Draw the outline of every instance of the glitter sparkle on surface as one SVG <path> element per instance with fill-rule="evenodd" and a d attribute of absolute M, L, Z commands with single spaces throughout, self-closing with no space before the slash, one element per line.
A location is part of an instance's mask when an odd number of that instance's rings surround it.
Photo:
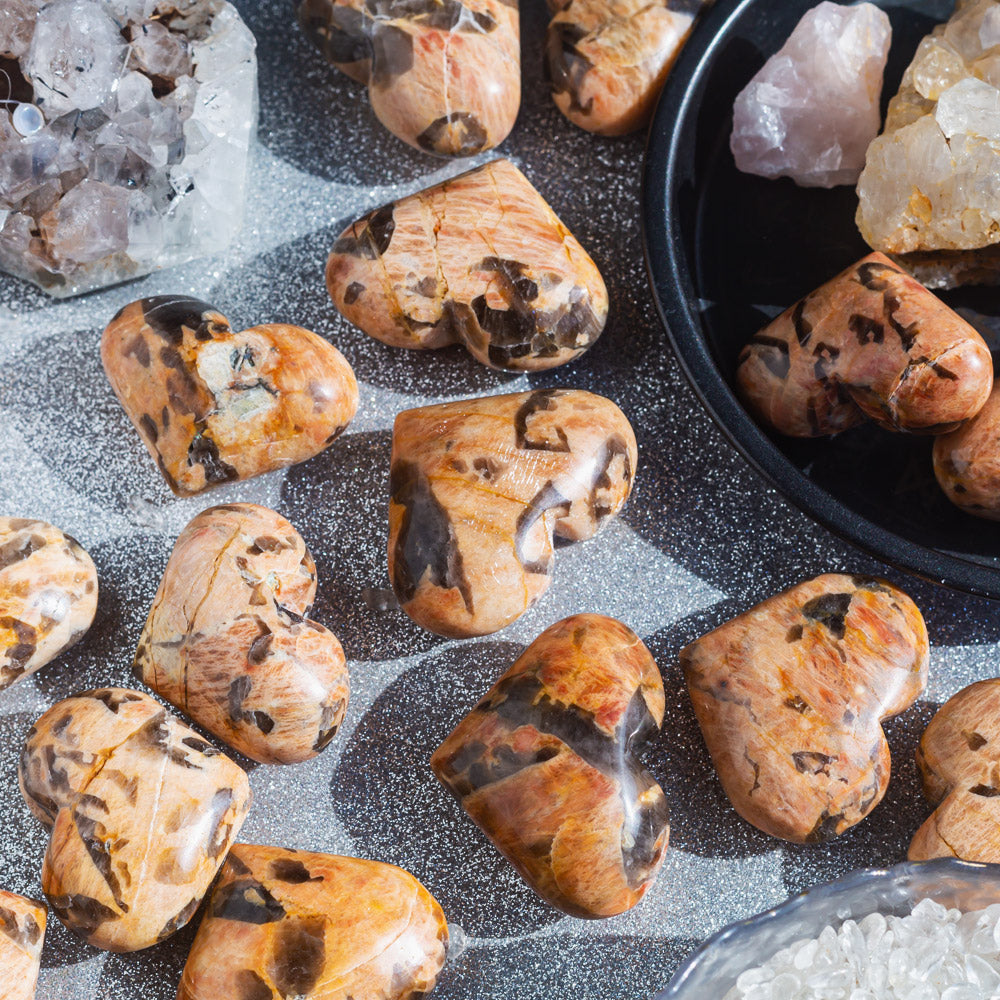
<path fill-rule="evenodd" d="M 400 352 L 372 340 L 335 315 L 323 283 L 325 257 L 342 226 L 365 211 L 491 158 L 445 163 L 411 150 L 377 125 L 362 88 L 323 63 L 299 31 L 287 0 L 236 1 L 259 43 L 261 123 L 244 234 L 228 254 L 59 304 L 26 283 L 0 275 L 0 513 L 49 519 L 90 550 L 102 581 L 98 618 L 84 642 L 0 698 L 0 886 L 37 897 L 46 834 L 21 801 L 15 770 L 27 728 L 49 705 L 78 691 L 105 685 L 135 686 L 131 657 L 174 539 L 189 519 L 209 504 L 251 500 L 277 509 L 301 531 L 315 556 L 320 582 L 314 617 L 339 635 L 350 660 L 353 696 L 345 726 L 329 749 L 310 763 L 285 768 L 250 764 L 255 802 L 242 836 L 249 841 L 369 857 L 402 865 L 422 879 L 469 938 L 469 946 L 443 973 L 434 995 L 442 1000 L 640 1000 L 665 984 L 683 957 L 705 936 L 815 883 L 860 867 L 896 863 L 927 812 L 912 753 L 934 707 L 967 683 L 996 673 L 1000 616 L 995 606 L 903 577 L 840 543 L 766 488 L 712 425 L 679 371 L 654 312 L 641 255 L 639 199 L 643 136 L 604 140 L 577 130 L 552 105 L 541 72 L 546 14 L 542 0 L 526 0 L 522 9 L 524 98 L 518 124 L 499 152 L 516 161 L 594 258 L 608 282 L 612 311 L 608 328 L 593 349 L 573 365 L 531 377 L 487 370 L 457 347 L 434 353 Z M 642 753 L 672 805 L 671 849 L 656 886 L 633 912 L 602 922 L 566 918 L 538 901 L 438 785 L 426 763 L 440 740 L 537 633 L 568 613 L 613 613 L 642 634 L 662 669 L 668 699 L 664 731 Z M 886 799 L 866 821 L 831 845 L 801 848 L 771 840 L 739 819 L 720 790 L 690 707 L 675 656 L 682 644 L 801 577 L 837 569 L 885 575 L 906 589 L 926 614 L 933 643 L 931 685 L 923 700 L 887 726 L 895 771 Z M 536 386 L 579 386 L 615 399 L 635 426 L 641 451 L 635 491 L 618 522 L 592 541 L 561 549 L 551 591 L 513 627 L 486 639 L 451 642 L 421 631 L 397 610 L 378 610 L 365 594 L 388 586 L 385 561 L 389 432 L 397 410 L 427 402 Z M 192 500 L 172 498 L 112 393 L 101 369 L 97 346 L 105 323 L 128 301 L 170 291 L 209 300 L 240 327 L 257 322 L 293 322 L 328 337 L 353 364 L 361 385 L 361 411 L 344 437 L 310 462 Z M 197 921 L 162 945 L 133 955 L 105 955 L 81 944 L 51 919 L 38 995 L 49 1000 L 171 1000 Z"/>

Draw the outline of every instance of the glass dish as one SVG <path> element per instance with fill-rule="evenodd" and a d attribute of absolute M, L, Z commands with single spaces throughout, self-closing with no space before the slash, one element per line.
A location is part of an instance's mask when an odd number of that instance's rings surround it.
<path fill-rule="evenodd" d="M 775 908 L 728 926 L 706 940 L 680 967 L 666 989 L 657 994 L 653 1000 L 703 1000 L 708 997 L 722 998 L 742 972 L 765 962 L 778 951 L 801 939 L 817 937 L 826 925 L 838 926 L 847 919 L 859 920 L 875 911 L 905 916 L 919 900 L 926 898 L 966 912 L 1000 902 L 1000 865 L 971 863 L 949 858 L 928 861 L 903 863 L 887 869 L 865 869 L 818 886 L 791 898 Z"/>

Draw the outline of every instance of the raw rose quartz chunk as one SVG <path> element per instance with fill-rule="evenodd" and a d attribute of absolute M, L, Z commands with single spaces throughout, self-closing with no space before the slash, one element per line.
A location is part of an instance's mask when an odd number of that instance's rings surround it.
<path fill-rule="evenodd" d="M 879 132 L 879 105 L 883 73 L 892 35 L 888 15 L 868 2 L 850 8 L 825 1 L 805 14 L 782 49 L 768 61 L 735 100 L 731 147 L 739 170 L 770 178 L 788 176 L 804 187 L 829 187 L 856 183 L 864 166 L 866 149 Z"/>

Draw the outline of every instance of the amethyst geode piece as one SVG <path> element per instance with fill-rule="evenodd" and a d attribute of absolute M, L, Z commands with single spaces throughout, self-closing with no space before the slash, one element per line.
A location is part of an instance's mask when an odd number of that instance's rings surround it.
<path fill-rule="evenodd" d="M 219 251 L 231 241 L 241 225 L 249 145 L 257 123 L 255 39 L 230 3 L 220 0 L 4 0 L 0 4 L 0 268 L 30 281 L 57 297 L 74 295 Z"/>

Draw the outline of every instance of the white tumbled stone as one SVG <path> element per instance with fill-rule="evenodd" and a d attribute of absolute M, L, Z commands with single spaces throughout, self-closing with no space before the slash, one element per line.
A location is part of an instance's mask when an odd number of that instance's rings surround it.
<path fill-rule="evenodd" d="M 771 178 L 787 176 L 803 186 L 824 187 L 855 183 L 864 165 L 865 150 L 879 132 L 879 104 L 883 74 L 892 32 L 887 15 L 869 2 L 849 7 L 824 1 L 804 15 L 781 50 L 770 59 L 736 98 L 731 146 L 739 170 Z"/>

